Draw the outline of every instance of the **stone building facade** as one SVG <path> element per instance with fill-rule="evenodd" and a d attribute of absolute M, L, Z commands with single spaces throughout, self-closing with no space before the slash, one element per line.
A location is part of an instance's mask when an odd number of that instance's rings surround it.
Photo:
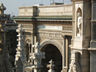
<path fill-rule="evenodd" d="M 13 18 L 15 19 L 18 24 L 17 33 L 18 33 L 18 37 L 17 41 L 18 41 L 17 47 L 17 51 L 15 56 L 16 72 L 95 72 L 96 70 L 96 63 L 95 65 L 96 59 L 96 55 L 95 51 L 96 45 L 95 31 L 96 33 L 95 26 L 95 22 L 96 13 L 95 15 L 96 7 L 96 1 L 94 0 L 72 0 L 72 4 L 68 5 L 58 5 L 42 6 L 23 7 L 20 7 L 19 10 L 19 16 Z"/>
<path fill-rule="evenodd" d="M 2 4 L 4 3 L 0 3 L 0 72 L 13 72 L 15 68 L 14 61 L 15 63 L 15 58 L 16 50 L 17 40 L 16 42 L 17 36 L 15 35 L 17 35 L 16 31 L 17 25 L 11 18 L 10 15 L 6 14 L 4 14 L 4 10 L 7 8 Z"/>

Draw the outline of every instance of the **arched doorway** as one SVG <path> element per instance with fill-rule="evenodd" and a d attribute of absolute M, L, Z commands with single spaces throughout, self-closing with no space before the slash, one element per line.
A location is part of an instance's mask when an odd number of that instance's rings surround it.
<path fill-rule="evenodd" d="M 43 69 L 42 72 L 48 72 L 48 70 L 47 65 L 48 65 L 50 60 L 54 61 L 54 66 L 55 64 L 54 68 L 55 72 L 61 72 L 62 68 L 62 56 L 60 52 L 57 47 L 51 44 L 48 44 L 44 46 L 41 50 L 43 52 L 45 52 L 45 59 L 42 60 Z"/>

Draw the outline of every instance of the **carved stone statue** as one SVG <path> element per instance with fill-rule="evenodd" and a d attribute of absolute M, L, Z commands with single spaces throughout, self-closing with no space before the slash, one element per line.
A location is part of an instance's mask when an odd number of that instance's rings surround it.
<path fill-rule="evenodd" d="M 46 58 L 45 57 L 45 53 L 40 51 L 39 44 L 36 40 L 36 37 L 34 37 L 34 44 L 32 45 L 32 49 L 35 49 L 31 51 L 33 52 L 29 54 L 31 54 L 29 58 L 32 62 L 32 64 L 30 68 L 29 66 L 30 70 L 32 69 L 34 72 L 41 72 L 42 67 L 43 67 L 41 63 L 42 59 Z M 27 66 L 27 68 L 28 68 L 28 67 Z"/>
<path fill-rule="evenodd" d="M 69 71 L 67 72 L 81 72 L 80 66 L 79 63 L 74 60 L 72 60 L 70 66 Z"/>
<path fill-rule="evenodd" d="M 6 7 L 2 4 L 4 3 L 0 3 L 0 14 L 4 14 L 4 10 L 6 10 Z"/>
<path fill-rule="evenodd" d="M 76 72 L 75 60 L 72 60 L 70 66 L 69 71 L 67 72 Z"/>
<path fill-rule="evenodd" d="M 77 16 L 78 14 L 77 19 L 77 37 L 80 37 L 81 35 L 81 31 L 82 19 L 82 15 L 81 17 L 80 12 L 78 12 Z"/>
<path fill-rule="evenodd" d="M 48 72 L 55 72 L 54 68 L 55 66 L 53 61 L 51 59 L 49 62 L 50 64 L 46 66 L 49 68 Z"/>

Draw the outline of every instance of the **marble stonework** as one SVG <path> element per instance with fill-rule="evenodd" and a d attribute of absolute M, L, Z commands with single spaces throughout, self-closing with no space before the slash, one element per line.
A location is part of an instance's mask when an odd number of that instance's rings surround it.
<path fill-rule="evenodd" d="M 2 36 L 2 40 L 0 40 L 0 72 L 2 69 L 2 72 L 6 72 L 5 69 L 6 71 L 3 60 L 6 61 L 8 69 L 7 72 L 31 72 L 29 71 L 34 72 L 95 72 L 96 70 L 96 63 L 95 65 L 96 59 L 96 33 L 96 24 L 95 26 L 96 20 L 96 1 L 94 0 L 71 0 L 72 2 L 73 3 L 68 5 L 60 4 L 55 4 L 47 6 L 42 5 L 42 6 L 21 7 L 19 9 L 19 14 L 18 16 L 13 18 L 15 21 L 15 22 L 12 20 L 8 21 L 4 21 L 2 16 L 4 13 L 5 8 L 4 5 L 0 4 L 0 39 Z M 16 23 L 18 23 L 18 26 L 16 26 Z M 3 59 L 3 53 L 5 57 Z M 3 46 L 4 44 L 4 48 Z M 2 67 L 3 65 L 3 69 Z"/>

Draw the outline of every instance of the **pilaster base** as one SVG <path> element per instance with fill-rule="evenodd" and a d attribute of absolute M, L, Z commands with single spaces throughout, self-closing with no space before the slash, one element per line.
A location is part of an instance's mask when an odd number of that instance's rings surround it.
<path fill-rule="evenodd" d="M 68 68 L 64 67 L 66 68 L 63 68 L 61 72 L 68 72 Z"/>

